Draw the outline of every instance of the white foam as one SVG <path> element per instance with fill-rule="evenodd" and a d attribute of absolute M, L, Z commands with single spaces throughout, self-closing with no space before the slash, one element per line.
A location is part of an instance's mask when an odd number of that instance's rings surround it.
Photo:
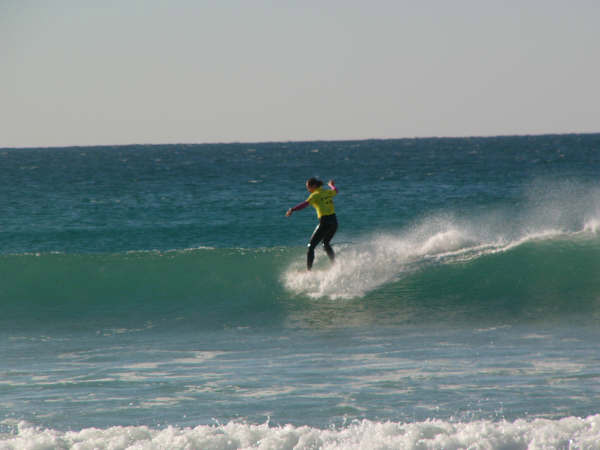
<path fill-rule="evenodd" d="M 306 426 L 271 426 L 267 424 L 256 425 L 232 422 L 225 425 L 203 425 L 191 428 L 169 426 L 163 429 L 153 429 L 145 426 L 129 427 L 118 426 L 104 429 L 91 428 L 65 432 L 34 427 L 24 422 L 12 425 L 13 432 L 0 434 L 0 449 L 13 450 L 27 449 L 46 450 L 59 448 L 88 449 L 229 449 L 339 449 L 455 449 L 474 448 L 497 449 L 538 449 L 575 448 L 600 449 L 600 414 L 584 418 L 570 417 L 557 420 L 541 419 L 526 420 L 520 419 L 513 422 L 480 420 L 471 422 L 453 422 L 434 419 L 415 423 L 360 421 L 341 428 L 322 429 Z"/>
<path fill-rule="evenodd" d="M 353 245 L 339 249 L 336 263 L 328 270 L 313 273 L 299 272 L 295 267 L 285 274 L 285 286 L 298 293 L 305 293 L 313 297 L 349 298 L 362 296 L 367 292 L 395 279 L 401 274 L 414 270 L 414 265 L 425 257 L 455 250 L 465 244 L 465 236 L 456 228 L 447 223 L 442 226 L 436 221 L 423 224 L 401 235 L 383 234 L 367 237 Z"/>

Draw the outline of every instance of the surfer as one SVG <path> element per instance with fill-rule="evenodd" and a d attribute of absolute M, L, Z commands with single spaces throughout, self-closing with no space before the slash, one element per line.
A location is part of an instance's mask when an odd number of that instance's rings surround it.
<path fill-rule="evenodd" d="M 338 225 L 334 207 L 333 198 L 338 192 L 333 180 L 328 181 L 329 190 L 322 189 L 323 182 L 315 178 L 310 178 L 306 183 L 306 187 L 310 194 L 306 200 L 287 210 L 286 216 L 291 216 L 293 212 L 303 209 L 309 205 L 313 206 L 316 210 L 319 222 L 312 235 L 308 244 L 307 259 L 307 270 L 311 270 L 314 259 L 314 249 L 322 240 L 324 249 L 332 263 L 335 258 L 335 254 L 330 242 L 336 232 Z"/>

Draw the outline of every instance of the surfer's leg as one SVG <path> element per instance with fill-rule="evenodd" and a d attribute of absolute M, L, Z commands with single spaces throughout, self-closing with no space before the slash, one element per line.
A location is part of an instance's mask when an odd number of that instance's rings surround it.
<path fill-rule="evenodd" d="M 335 259 L 335 253 L 333 249 L 330 244 L 330 242 L 337 230 L 337 221 L 336 221 L 328 225 L 323 241 L 323 245 L 324 249 L 332 263 Z"/>
<path fill-rule="evenodd" d="M 309 246 L 307 253 L 307 270 L 310 271 L 312 267 L 314 259 L 314 247 Z"/>
<path fill-rule="evenodd" d="M 308 245 L 307 256 L 307 270 L 311 270 L 313 264 L 314 258 L 314 249 L 324 237 L 324 233 L 325 229 L 320 223 L 315 229 L 312 235 Z"/>
<path fill-rule="evenodd" d="M 335 259 L 335 253 L 329 242 L 324 242 L 323 245 L 324 249 L 328 256 L 332 263 Z"/>

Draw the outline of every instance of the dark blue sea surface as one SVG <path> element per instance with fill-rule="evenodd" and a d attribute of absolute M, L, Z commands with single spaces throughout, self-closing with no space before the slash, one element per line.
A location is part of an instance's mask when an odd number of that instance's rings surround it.
<path fill-rule="evenodd" d="M 319 448 L 462 448 L 478 445 L 488 448 L 598 448 L 600 423 L 600 358 L 596 349 L 600 336 L 600 134 L 471 138 L 446 138 L 321 142 L 0 149 L 0 436 L 0 448 L 68 448 L 79 445 L 95 448 Z M 306 244 L 318 220 L 312 207 L 285 217 L 285 210 L 306 199 L 305 179 L 335 180 L 340 193 L 334 198 L 340 228 L 333 241 L 337 262 L 332 266 L 321 247 L 317 249 L 314 272 L 305 272 Z"/>

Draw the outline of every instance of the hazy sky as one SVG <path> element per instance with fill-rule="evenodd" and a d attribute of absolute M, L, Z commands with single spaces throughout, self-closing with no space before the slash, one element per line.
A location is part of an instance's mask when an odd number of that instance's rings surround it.
<path fill-rule="evenodd" d="M 600 132 L 600 0 L 456 0 L 372 1 L 154 0 L 56 0 L 52 1 L 0 0 L 0 147 L 151 143 L 344 139 L 584 132 Z"/>

